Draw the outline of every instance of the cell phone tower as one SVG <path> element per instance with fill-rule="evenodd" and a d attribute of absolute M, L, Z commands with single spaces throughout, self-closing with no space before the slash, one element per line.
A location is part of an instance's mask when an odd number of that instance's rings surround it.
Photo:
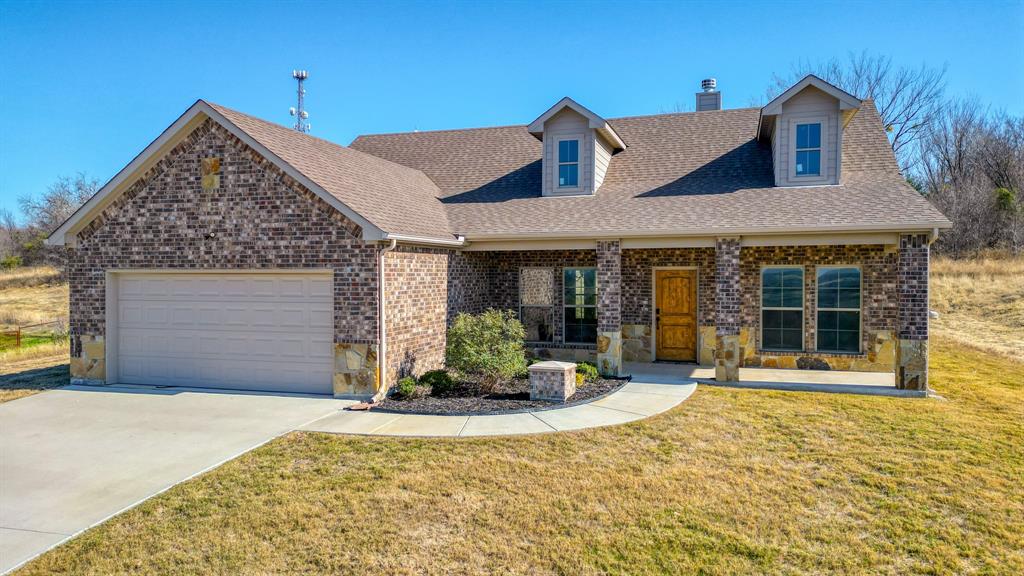
<path fill-rule="evenodd" d="M 311 125 L 308 121 L 309 114 L 304 108 L 304 94 L 305 96 L 304 82 L 308 77 L 308 72 L 305 70 L 293 70 L 292 77 L 297 80 L 298 85 L 297 92 L 297 107 L 291 107 L 289 110 L 290 115 L 296 118 L 293 128 L 298 132 L 306 133 L 310 131 Z"/>

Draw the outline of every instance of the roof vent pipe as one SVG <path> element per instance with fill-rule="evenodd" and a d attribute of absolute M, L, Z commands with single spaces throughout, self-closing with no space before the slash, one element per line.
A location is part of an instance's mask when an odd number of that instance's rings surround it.
<path fill-rule="evenodd" d="M 702 92 L 696 93 L 696 112 L 706 111 L 721 110 L 721 93 L 717 91 L 717 82 L 715 78 L 708 78 L 701 81 Z"/>

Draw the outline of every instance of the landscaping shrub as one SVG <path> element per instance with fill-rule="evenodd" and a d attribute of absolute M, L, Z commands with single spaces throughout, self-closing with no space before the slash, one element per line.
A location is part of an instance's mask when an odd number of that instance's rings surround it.
<path fill-rule="evenodd" d="M 481 375 L 481 387 L 486 391 L 493 391 L 502 380 L 510 379 L 521 373 L 526 367 L 526 360 L 523 349 L 525 330 L 511 310 L 501 311 L 490 309 L 479 315 L 459 314 L 448 332 L 446 358 L 448 367 L 463 373 Z"/>
<path fill-rule="evenodd" d="M 417 383 L 415 379 L 409 375 L 400 379 L 397 384 L 397 393 L 403 398 L 412 398 L 416 393 Z"/>
<path fill-rule="evenodd" d="M 446 370 L 440 369 L 426 372 L 419 378 L 420 384 L 431 387 L 431 394 L 435 396 L 444 396 L 452 394 L 455 390 L 456 386 L 456 382 Z"/>
<path fill-rule="evenodd" d="M 587 382 L 595 382 L 599 377 L 599 372 L 596 366 L 587 362 L 582 362 L 577 364 L 576 371 L 577 376 L 582 374 Z"/>
<path fill-rule="evenodd" d="M 588 381 L 582 373 L 577 372 L 575 375 L 576 385 L 577 388 L 583 388 Z"/>

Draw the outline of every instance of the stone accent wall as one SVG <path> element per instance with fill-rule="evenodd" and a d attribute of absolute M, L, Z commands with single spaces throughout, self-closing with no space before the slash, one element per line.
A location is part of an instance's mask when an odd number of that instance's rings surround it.
<path fill-rule="evenodd" d="M 386 383 L 391 386 L 401 377 L 408 375 L 418 376 L 427 371 L 442 368 L 444 364 L 448 311 L 450 298 L 448 291 L 450 263 L 454 256 L 451 250 L 400 246 L 385 255 L 386 329 L 387 344 L 386 359 L 388 365 Z"/>
<path fill-rule="evenodd" d="M 918 390 L 927 390 L 928 334 L 928 310 L 929 250 L 928 237 L 925 233 L 912 235 L 901 235 L 900 240 L 898 260 L 898 290 L 899 305 L 898 342 L 896 365 L 896 383 L 899 388 Z"/>
<path fill-rule="evenodd" d="M 106 271 L 114 269 L 334 269 L 334 316 L 336 344 L 377 344 L 377 246 L 361 240 L 361 228 L 215 123 L 207 120 L 164 156 L 78 235 L 79 246 L 69 251 L 70 315 L 73 367 L 92 363 L 83 361 L 84 342 L 100 342 L 105 335 Z M 202 187 L 204 159 L 209 172 L 212 158 L 219 159 L 217 179 L 207 178 L 210 189 Z M 87 378 L 89 371 L 80 371 L 74 377 Z"/>
<path fill-rule="evenodd" d="M 740 271 L 740 239 L 736 237 L 716 239 L 716 299 L 715 318 L 716 334 L 715 361 L 716 381 L 736 381 L 740 378 L 738 371 L 741 353 L 739 345 L 740 325 L 739 315 L 741 300 Z"/>

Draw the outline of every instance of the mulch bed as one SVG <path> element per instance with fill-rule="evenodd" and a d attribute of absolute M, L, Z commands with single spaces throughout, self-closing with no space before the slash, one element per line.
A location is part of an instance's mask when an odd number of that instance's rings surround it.
<path fill-rule="evenodd" d="M 410 399 L 402 399 L 390 396 L 373 407 L 373 411 L 444 415 L 467 415 L 524 412 L 569 406 L 585 403 L 614 392 L 627 383 L 628 379 L 600 378 L 577 389 L 575 393 L 564 403 L 536 400 L 530 400 L 528 378 L 520 378 L 503 383 L 494 393 L 485 395 L 479 392 L 476 382 L 462 382 L 453 395 L 442 397 L 428 396 Z"/>

